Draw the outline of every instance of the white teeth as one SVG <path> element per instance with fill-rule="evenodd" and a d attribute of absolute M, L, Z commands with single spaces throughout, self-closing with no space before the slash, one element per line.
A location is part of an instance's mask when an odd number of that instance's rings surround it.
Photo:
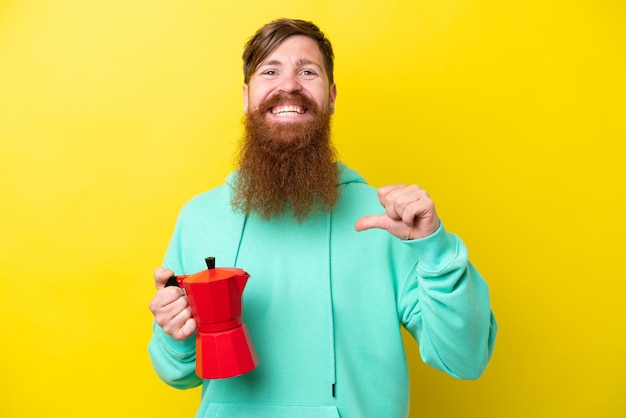
<path fill-rule="evenodd" d="M 276 115 L 294 114 L 302 114 L 304 113 L 304 109 L 302 107 L 298 106 L 279 106 L 272 108 L 272 113 Z"/>

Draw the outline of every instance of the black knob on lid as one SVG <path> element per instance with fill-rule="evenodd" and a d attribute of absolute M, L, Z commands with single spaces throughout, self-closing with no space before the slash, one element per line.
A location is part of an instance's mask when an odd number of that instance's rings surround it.
<path fill-rule="evenodd" d="M 215 257 L 207 257 L 205 260 L 206 264 L 208 269 L 212 269 L 215 268 Z"/>

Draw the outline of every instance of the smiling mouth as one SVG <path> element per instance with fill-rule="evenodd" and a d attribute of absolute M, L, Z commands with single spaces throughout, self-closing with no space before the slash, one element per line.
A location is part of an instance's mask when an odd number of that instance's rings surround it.
<path fill-rule="evenodd" d="M 304 107 L 296 105 L 289 105 L 285 106 L 276 106 L 271 108 L 270 111 L 273 115 L 282 116 L 293 116 L 300 115 L 306 113 L 307 109 Z"/>

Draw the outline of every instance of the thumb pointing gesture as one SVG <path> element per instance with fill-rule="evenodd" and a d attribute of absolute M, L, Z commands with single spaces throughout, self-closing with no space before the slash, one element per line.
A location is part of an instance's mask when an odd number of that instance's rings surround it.
<path fill-rule="evenodd" d="M 439 226 L 440 222 L 435 210 L 434 204 L 427 192 L 416 185 L 406 186 L 401 184 L 383 187 L 378 190 L 378 199 L 385 210 L 384 214 L 362 217 L 355 225 L 355 230 L 360 231 L 374 228 L 383 229 L 400 239 L 409 240 L 427 237 L 436 231 Z"/>

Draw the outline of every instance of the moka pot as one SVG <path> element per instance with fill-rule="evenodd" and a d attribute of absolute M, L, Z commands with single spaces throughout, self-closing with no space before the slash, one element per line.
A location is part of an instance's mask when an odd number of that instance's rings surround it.
<path fill-rule="evenodd" d="M 246 325 L 242 322 L 242 293 L 250 275 L 240 268 L 215 268 L 215 257 L 207 257 L 207 269 L 191 275 L 184 275 L 171 278 L 166 285 L 178 285 L 184 289 L 194 318 L 197 324 L 196 345 L 196 374 L 200 377 L 206 379 L 230 378 L 247 373 L 255 369 L 258 363 L 258 358 Z"/>

